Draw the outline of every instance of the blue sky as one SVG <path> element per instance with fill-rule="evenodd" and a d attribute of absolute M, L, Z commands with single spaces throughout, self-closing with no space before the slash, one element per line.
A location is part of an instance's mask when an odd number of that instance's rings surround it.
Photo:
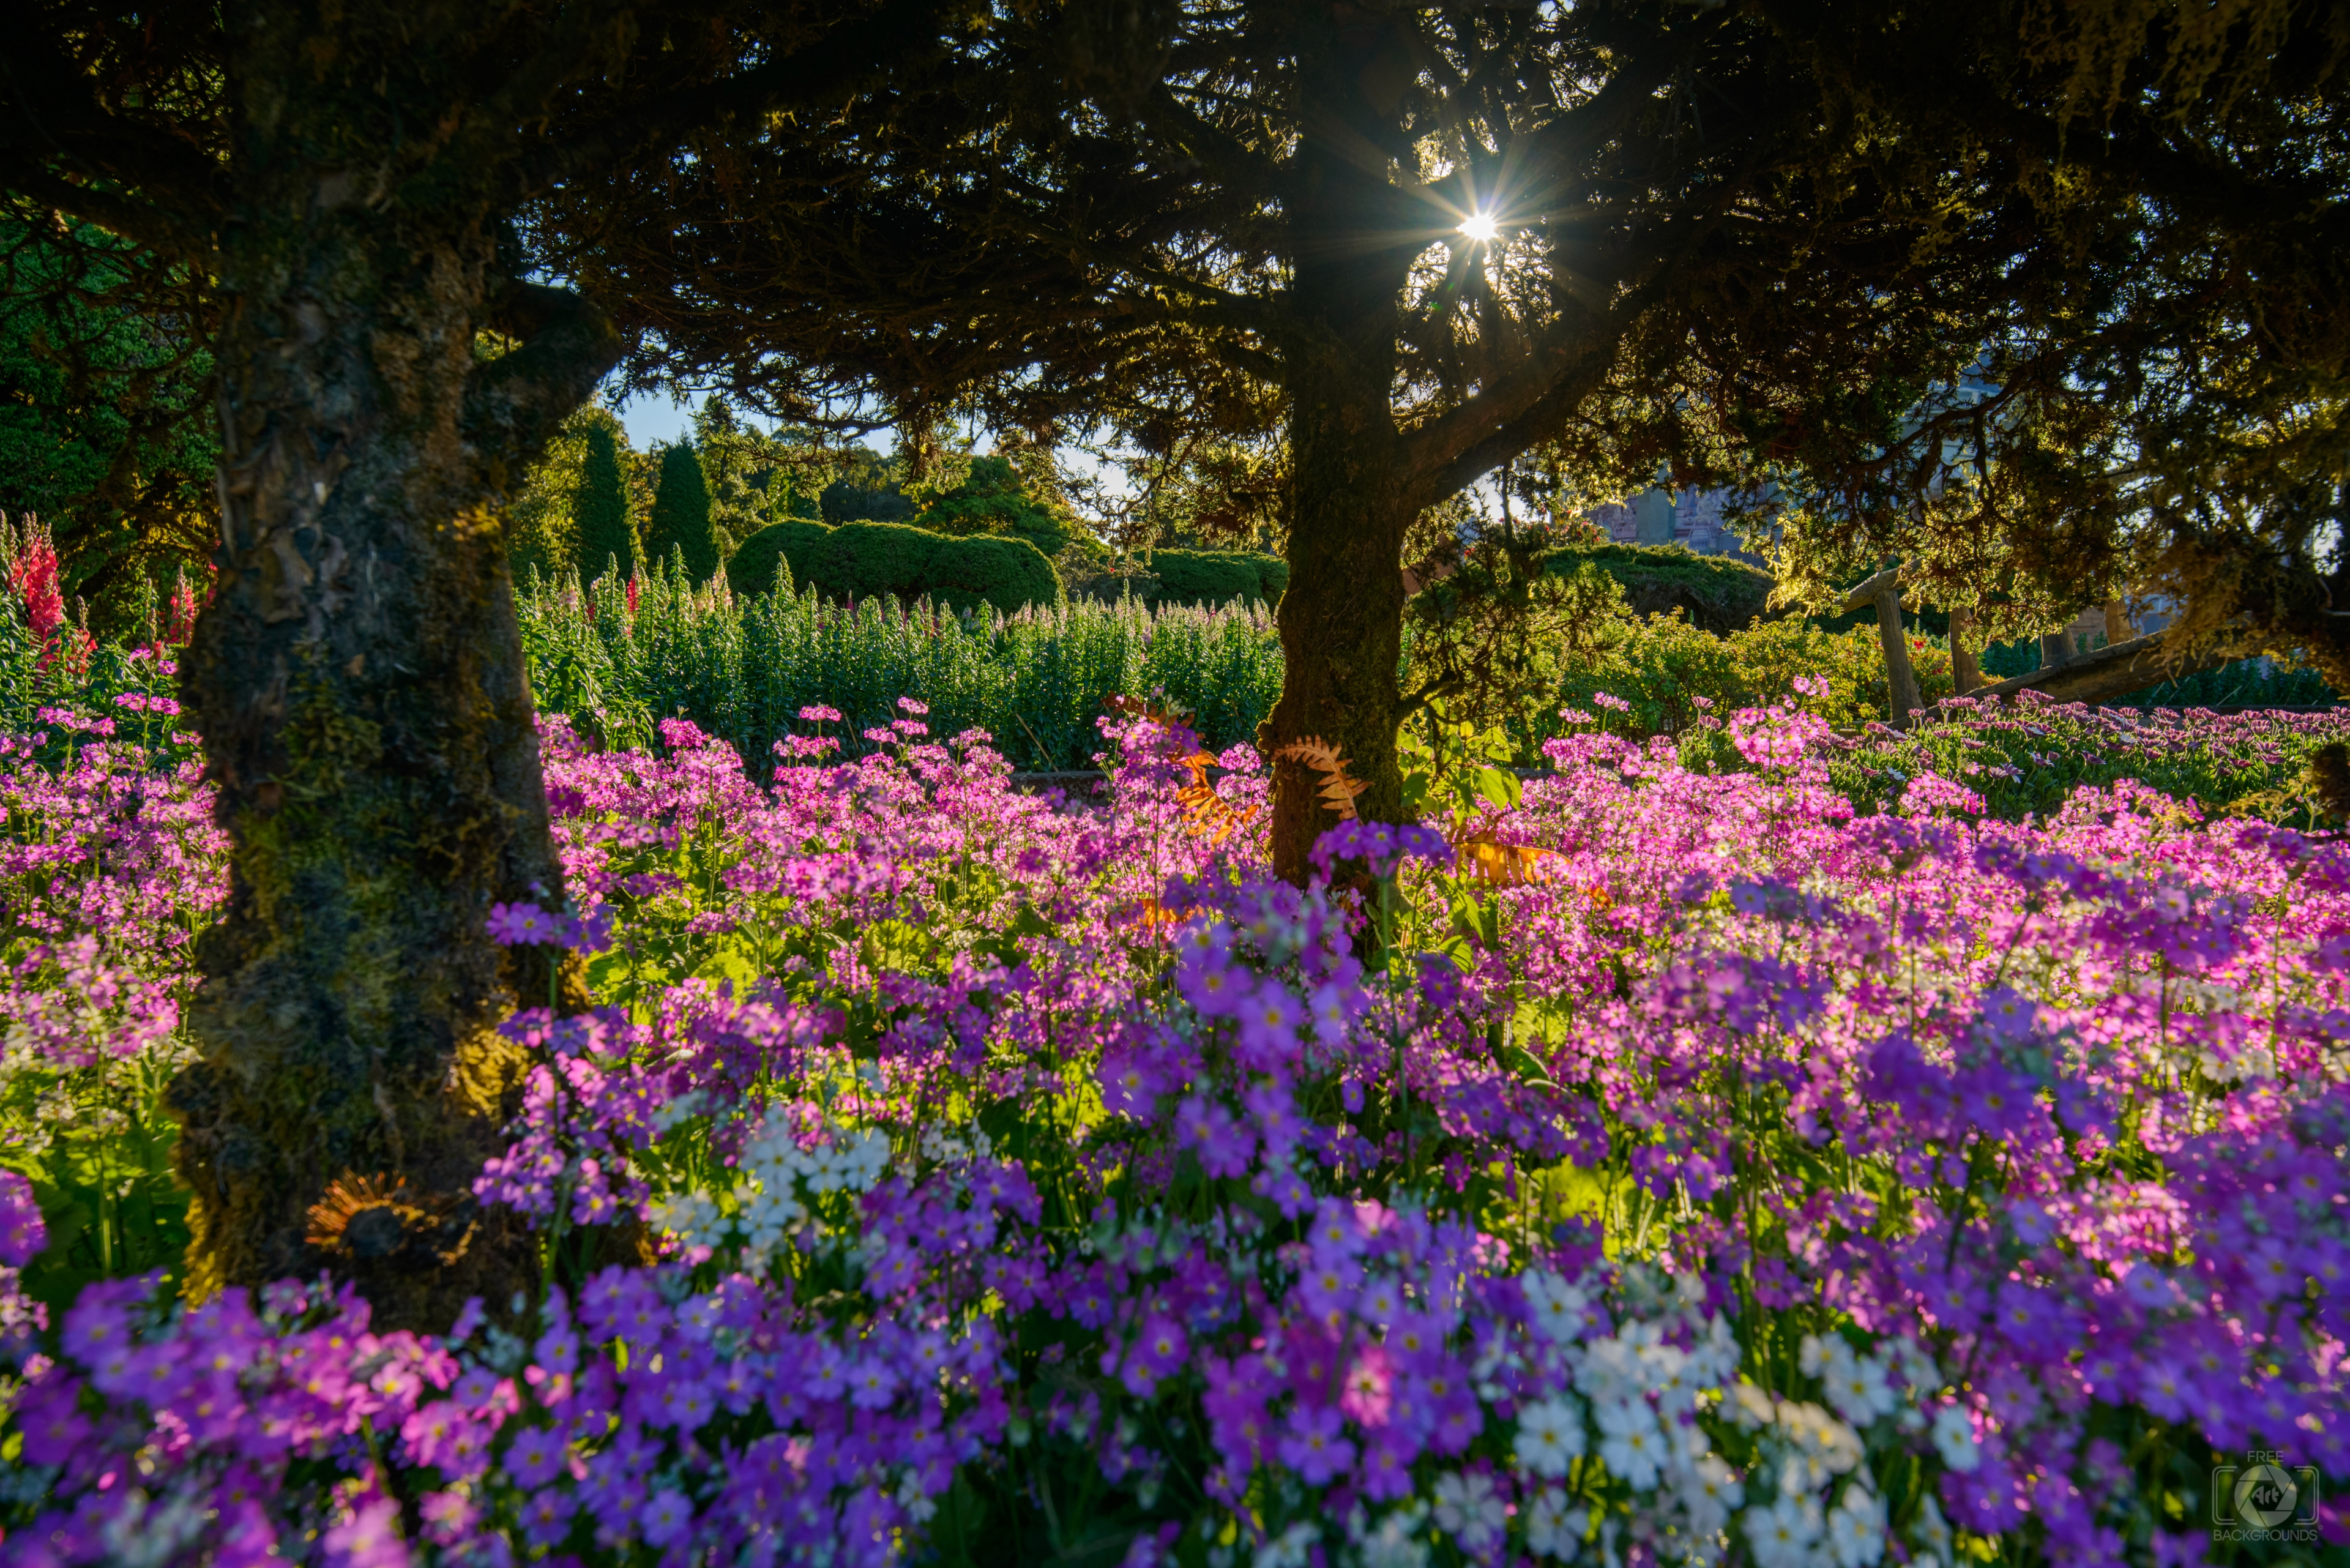
<path fill-rule="evenodd" d="M 656 392 L 635 396 L 620 405 L 617 411 L 628 433 L 630 445 L 639 452 L 648 451 L 658 442 L 671 442 L 690 435 L 691 406 L 673 402 L 664 394 Z"/>

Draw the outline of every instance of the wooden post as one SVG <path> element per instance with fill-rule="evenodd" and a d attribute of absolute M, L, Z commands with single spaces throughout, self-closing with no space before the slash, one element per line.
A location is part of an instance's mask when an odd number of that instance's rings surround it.
<path fill-rule="evenodd" d="M 1972 692 L 1983 684 L 1979 660 L 1971 641 L 1973 622 L 1970 611 L 1963 607 L 1951 609 L 1950 617 L 1950 638 L 1952 658 L 1955 691 L 1961 695 Z"/>
<path fill-rule="evenodd" d="M 1923 706 L 1917 684 L 1900 616 L 1898 566 L 1886 568 L 1849 591 L 1838 612 L 1850 615 L 1866 606 L 1877 608 L 1881 644 L 1887 670 L 1889 722 L 1895 729 L 1907 728 L 1912 713 Z"/>

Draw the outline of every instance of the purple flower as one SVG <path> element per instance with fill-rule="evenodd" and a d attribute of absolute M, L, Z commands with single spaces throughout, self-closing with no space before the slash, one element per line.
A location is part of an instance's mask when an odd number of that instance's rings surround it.
<path fill-rule="evenodd" d="M 28 1179 L 19 1173 L 0 1168 L 0 1266 L 17 1268 L 28 1263 L 47 1244 L 46 1226 Z"/>
<path fill-rule="evenodd" d="M 547 1428 L 525 1428 L 516 1432 L 504 1458 L 504 1470 L 510 1480 L 526 1490 L 537 1489 L 555 1477 L 562 1468 L 567 1444 L 562 1431 Z"/>
<path fill-rule="evenodd" d="M 1354 1445 L 1345 1438 L 1342 1413 L 1335 1406 L 1301 1407 L 1293 1412 L 1276 1449 L 1281 1460 L 1309 1486 L 1325 1486 L 1347 1470 L 1355 1459 Z"/>
<path fill-rule="evenodd" d="M 1254 1137 L 1221 1104 L 1196 1095 L 1186 1099 L 1177 1116 L 1177 1129 L 1182 1143 L 1196 1153 L 1203 1168 L 1211 1177 L 1233 1178 L 1244 1174 L 1254 1152 Z"/>
<path fill-rule="evenodd" d="M 348 1520 L 328 1529 L 323 1542 L 328 1562 L 338 1568 L 406 1568 L 410 1556 L 398 1531 L 399 1505 L 393 1500 L 378 1498 L 359 1503 Z"/>
<path fill-rule="evenodd" d="M 1295 1054 L 1302 1010 L 1295 997 L 1277 982 L 1267 980 L 1247 994 L 1236 1009 L 1241 1026 L 1241 1044 L 1244 1064 L 1259 1071 L 1274 1071 L 1287 1064 Z"/>
<path fill-rule="evenodd" d="M 1178 967 L 1176 977 L 1177 988 L 1199 1012 L 1207 1017 L 1230 1017 L 1238 1012 L 1247 1001 L 1251 989 L 1247 973 L 1231 965 L 1222 954 L 1211 955 L 1195 951 L 1187 955 Z"/>
<path fill-rule="evenodd" d="M 647 1501 L 638 1517 L 646 1544 L 665 1548 L 682 1541 L 691 1530 L 694 1517 L 692 1506 L 683 1494 L 673 1489 L 664 1489 Z"/>
<path fill-rule="evenodd" d="M 494 903 L 487 923 L 488 931 L 493 940 L 502 945 L 530 945 L 554 942 L 559 940 L 559 923 L 536 903 Z"/>

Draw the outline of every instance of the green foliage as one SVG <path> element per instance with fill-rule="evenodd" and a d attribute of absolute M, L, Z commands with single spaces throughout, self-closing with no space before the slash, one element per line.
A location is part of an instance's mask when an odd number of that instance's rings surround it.
<path fill-rule="evenodd" d="M 102 629 L 130 628 L 140 582 L 170 579 L 174 565 L 196 567 L 216 532 L 213 473 L 218 452 L 217 422 L 207 390 L 212 358 L 185 323 L 144 315 L 117 298 L 155 265 L 129 245 L 84 224 L 61 239 L 45 225 L 0 224 L 0 514 L 39 515 L 57 544 L 64 593 L 88 597 Z"/>
<path fill-rule="evenodd" d="M 840 476 L 824 486 L 819 496 L 820 515 L 823 522 L 834 525 L 860 521 L 898 522 L 912 518 L 920 508 L 901 493 L 899 465 L 861 446 L 845 454 Z"/>
<path fill-rule="evenodd" d="M 1700 629 L 1678 613 L 1628 619 L 1612 646 L 1597 657 L 1573 661 L 1559 688 L 1568 705 L 1587 711 L 1602 691 L 1632 704 L 1617 725 L 1643 734 L 1678 734 L 1690 728 L 1708 709 L 1721 716 L 1738 708 L 1795 700 L 1797 678 L 1825 679 L 1827 695 L 1802 699 L 1800 705 L 1828 719 L 1840 731 L 1886 717 L 1888 695 L 1881 642 L 1874 625 L 1831 632 L 1796 618 L 1761 622 L 1744 630 L 1720 637 Z M 1922 695 L 1929 702 L 1953 692 L 1953 679 L 1947 640 L 1911 634 L 1911 659 Z"/>
<path fill-rule="evenodd" d="M 1097 723 L 1109 696 L 1143 693 L 1188 710 L 1209 743 L 1220 748 L 1251 739 L 1279 691 L 1282 663 L 1270 617 L 1260 609 L 1236 612 L 1090 603 L 1038 606 L 1007 617 L 983 604 L 966 621 L 920 597 L 904 607 L 885 600 L 844 606 L 816 593 L 727 592 L 683 582 L 664 567 L 642 578 L 633 616 L 618 582 L 529 579 L 520 596 L 522 631 L 532 686 L 541 707 L 615 744 L 654 744 L 658 719 L 681 715 L 735 745 L 756 771 L 778 737 L 806 729 L 798 710 L 820 702 L 844 712 L 849 737 L 900 716 L 896 699 L 910 695 L 929 704 L 934 737 L 982 727 L 1021 768 L 1089 767 L 1100 745 Z"/>
<path fill-rule="evenodd" d="M 1288 564 L 1278 556 L 1250 551 L 1217 551 L 1167 548 L 1149 552 L 1147 569 L 1158 578 L 1157 602 L 1211 606 L 1255 600 L 1276 606 L 1288 583 Z"/>
<path fill-rule="evenodd" d="M 673 551 L 681 552 L 688 576 L 696 582 L 706 582 L 719 571 L 720 556 L 712 532 L 711 496 L 699 455 L 690 443 L 679 442 L 661 449 L 659 482 L 644 541 L 648 556 L 666 562 Z"/>
<path fill-rule="evenodd" d="M 725 570 L 730 587 L 738 595 L 764 594 L 780 588 L 786 593 L 795 592 L 797 586 L 808 581 L 816 553 L 833 530 L 821 523 L 792 518 L 769 524 L 745 538 L 726 563 Z"/>
<path fill-rule="evenodd" d="M 972 458 L 963 482 L 932 499 L 912 521 L 924 529 L 956 536 L 989 535 L 1010 535 L 1028 541 L 1047 557 L 1057 555 L 1074 541 L 1088 536 L 1087 532 L 1066 508 L 1033 497 L 1010 457 L 996 455 Z"/>
<path fill-rule="evenodd" d="M 1764 613 L 1774 581 L 1768 573 L 1737 558 L 1697 554 L 1682 545 L 1568 545 L 1548 552 L 1544 562 L 1551 572 L 1568 575 L 1586 565 L 1597 566 L 1622 586 L 1627 604 L 1637 613 L 1655 615 L 1679 609 L 1692 624 L 1711 632 L 1740 631 Z"/>
<path fill-rule="evenodd" d="M 829 598 L 849 601 L 888 598 L 909 601 L 925 596 L 962 614 L 984 604 L 1007 616 L 1029 605 L 1053 604 L 1062 597 L 1061 583 L 1051 563 L 1026 539 L 990 535 L 954 538 L 904 524 L 866 522 L 830 526 L 794 519 L 769 524 L 744 542 L 727 568 L 729 582 L 737 593 L 764 593 L 777 585 L 777 562 L 789 566 L 789 587 L 811 588 Z"/>
<path fill-rule="evenodd" d="M 2080 709 L 2032 703 L 1977 712 L 1955 706 L 1929 716 L 1908 734 L 1872 733 L 1829 757 L 1830 782 L 1861 811 L 1897 809 L 1911 780 L 1929 772 L 1974 790 L 1983 797 L 1991 815 L 2008 820 L 2054 814 L 2083 785 L 2107 788 L 2129 779 L 2182 801 L 2204 815 L 2251 815 L 2312 829 L 2326 826 L 2324 806 L 2306 784 L 2313 753 L 2341 738 L 2339 719 L 2328 714 L 2182 714 L 2176 710 Z M 1707 738 L 1696 748 L 1711 761 L 1728 748 Z"/>
<path fill-rule="evenodd" d="M 1052 563 L 1027 538 L 984 535 L 951 540 L 932 555 L 922 579 L 922 591 L 963 614 L 983 603 L 1006 615 L 1032 605 L 1049 605 L 1063 597 L 1060 581 Z"/>
<path fill-rule="evenodd" d="M 639 557 L 615 425 L 599 421 L 589 424 L 584 432 L 584 449 L 572 508 L 577 567 L 581 577 L 591 579 L 606 572 L 608 562 L 617 561 L 622 577 L 635 576 Z"/>

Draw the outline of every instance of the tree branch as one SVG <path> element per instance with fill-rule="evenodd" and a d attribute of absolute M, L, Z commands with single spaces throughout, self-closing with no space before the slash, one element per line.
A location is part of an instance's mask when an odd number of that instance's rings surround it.
<path fill-rule="evenodd" d="M 185 219 L 145 201 L 75 183 L 41 168 L 13 160 L 0 164 L 0 186 L 33 202 L 94 224 L 157 253 L 183 260 L 203 260 L 212 253 L 212 236 L 208 230 L 191 226 Z"/>
<path fill-rule="evenodd" d="M 744 114 L 769 112 L 788 103 L 803 106 L 848 99 L 911 53 L 914 40 L 932 38 L 942 17 L 968 8 L 968 0 L 887 0 L 864 20 L 841 24 L 810 46 L 750 68 L 725 81 L 660 95 L 629 114 L 549 138 L 511 162 L 507 182 L 514 200 L 525 200 L 562 179 L 600 171 L 651 145 L 671 143 L 697 130 Z"/>
<path fill-rule="evenodd" d="M 494 469 L 488 476 L 494 489 L 503 490 L 519 479 L 519 469 L 535 459 L 563 420 L 581 405 L 620 357 L 623 342 L 608 317 L 581 296 L 570 290 L 525 283 L 514 285 L 498 301 L 490 322 L 494 329 L 525 338 L 521 348 L 477 368 L 469 378 L 460 422 L 466 442 Z"/>

